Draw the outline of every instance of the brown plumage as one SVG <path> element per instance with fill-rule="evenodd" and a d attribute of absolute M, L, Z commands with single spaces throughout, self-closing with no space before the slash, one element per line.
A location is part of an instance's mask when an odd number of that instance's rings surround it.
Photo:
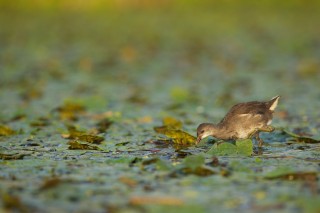
<path fill-rule="evenodd" d="M 217 124 L 207 123 L 203 123 L 198 126 L 197 131 L 197 142 L 200 142 L 200 140 L 208 136 L 212 136 L 216 138 L 225 140 L 232 139 L 242 139 L 249 138 L 255 136 L 259 142 L 259 146 L 262 146 L 263 142 L 259 137 L 259 132 L 263 131 L 266 132 L 270 132 L 275 129 L 270 125 L 273 117 L 273 113 L 278 104 L 280 96 L 277 96 L 266 102 L 260 102 L 256 101 L 237 104 L 233 106 L 222 120 Z"/>

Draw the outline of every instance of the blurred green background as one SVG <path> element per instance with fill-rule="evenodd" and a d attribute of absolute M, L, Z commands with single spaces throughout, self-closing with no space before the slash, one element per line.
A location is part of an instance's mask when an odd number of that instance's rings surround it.
<path fill-rule="evenodd" d="M 274 125 L 292 130 L 297 129 L 312 135 L 320 135 L 320 1 L 314 0 L 303 1 L 253 0 L 234 1 L 230 0 L 107 0 L 27 0 L 0 0 L 0 121 L 20 131 L 19 135 L 1 139 L 1 152 L 21 151 L 31 140 L 40 144 L 32 154 L 22 161 L 1 161 L 4 169 L 0 172 L 1 194 L 11 194 L 19 196 L 22 202 L 35 207 L 39 211 L 57 211 L 100 212 L 104 210 L 133 210 L 128 203 L 132 195 L 141 194 L 148 196 L 150 186 L 152 193 L 180 197 L 194 207 L 182 206 L 180 210 L 198 212 L 215 209 L 219 212 L 258 212 L 271 210 L 285 212 L 318 212 L 318 193 L 314 194 L 304 187 L 309 183 L 299 182 L 264 181 L 261 172 L 269 171 L 280 165 L 296 169 L 310 169 L 319 173 L 318 161 L 307 161 L 318 157 L 319 146 L 296 148 L 286 145 L 278 138 L 269 140 L 270 146 L 266 148 L 267 154 L 298 156 L 300 158 L 269 159 L 243 158 L 232 164 L 234 158 L 220 158 L 234 174 L 229 179 L 219 175 L 204 178 L 192 176 L 162 179 L 157 176 L 159 172 L 141 171 L 127 165 L 135 156 L 155 156 L 175 164 L 181 156 L 171 146 L 155 151 L 151 143 L 156 137 L 152 127 L 161 125 L 161 117 L 174 116 L 184 122 L 184 129 L 194 135 L 198 123 L 219 121 L 234 103 L 255 100 L 267 100 L 277 95 L 282 96 L 275 115 Z M 58 107 L 68 102 L 79 103 L 85 106 L 89 113 L 106 113 L 115 123 L 107 133 L 102 148 L 110 152 L 70 151 L 61 135 L 66 129 L 64 123 L 50 114 Z M 68 183 L 59 187 L 39 192 L 39 186 L 52 174 L 81 181 Z M 48 127 L 36 128 L 29 123 L 43 116 L 52 122 Z M 131 177 L 137 181 L 137 187 L 128 188 L 119 180 L 119 176 Z M 94 120 L 84 117 L 74 124 L 86 129 L 91 128 Z M 16 208 L 13 201 L 2 196 L 2 205 L 12 209 Z M 169 207 L 168 209 L 145 208 L 141 210 L 160 212 L 178 209 Z M 191 146 L 185 154 L 204 152 Z M 252 178 L 247 171 L 255 172 L 259 180 Z M 23 204 L 16 209 L 26 210 Z M 120 158 L 119 162 L 111 161 Z M 320 184 L 316 181 L 315 188 Z"/>
<path fill-rule="evenodd" d="M 35 90 L 41 87 L 43 99 L 56 99 L 55 102 L 42 100 L 40 104 L 49 105 L 58 103 L 69 97 L 91 97 L 96 94 L 98 99 L 103 98 L 110 101 L 122 101 L 134 96 L 139 96 L 153 104 L 188 99 L 187 104 L 202 105 L 209 107 L 229 106 L 233 103 L 255 99 L 263 100 L 280 94 L 286 102 L 285 108 L 294 110 L 303 105 L 307 111 L 315 111 L 319 106 L 319 41 L 320 37 L 319 22 L 319 1 L 228 1 L 153 1 L 135 0 L 131 1 L 121 0 L 103 1 L 99 0 L 87 1 L 17 1 L 1 1 L 1 31 L 1 103 L 7 104 L 4 110 L 9 106 L 21 106 L 20 100 L 12 100 L 16 92 L 24 93 L 24 88 Z"/>

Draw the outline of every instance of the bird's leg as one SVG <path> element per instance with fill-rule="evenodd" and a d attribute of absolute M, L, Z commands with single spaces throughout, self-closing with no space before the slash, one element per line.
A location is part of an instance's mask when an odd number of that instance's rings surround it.
<path fill-rule="evenodd" d="M 259 148 L 262 147 L 262 146 L 264 142 L 259 136 L 259 132 L 257 132 L 256 131 L 255 138 L 258 142 L 258 146 Z"/>
<path fill-rule="evenodd" d="M 253 137 L 258 133 L 258 129 L 253 130 L 249 135 L 248 138 L 252 138 Z"/>
<path fill-rule="evenodd" d="M 255 137 L 258 142 L 258 147 L 262 147 L 262 146 L 264 142 L 259 136 L 259 132 L 270 132 L 274 131 L 275 128 L 271 126 L 265 126 L 260 128 L 259 128 L 255 135 Z"/>

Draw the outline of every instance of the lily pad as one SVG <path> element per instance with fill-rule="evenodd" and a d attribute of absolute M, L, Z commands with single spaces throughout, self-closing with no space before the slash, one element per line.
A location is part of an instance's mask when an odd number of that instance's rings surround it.
<path fill-rule="evenodd" d="M 264 176 L 265 179 L 269 179 L 271 180 L 275 179 L 290 180 L 301 180 L 316 181 L 317 177 L 317 172 L 313 171 L 296 171 L 293 169 L 285 167 L 280 167 L 268 173 Z"/>
<path fill-rule="evenodd" d="M 296 141 L 298 142 L 313 143 L 320 143 L 320 136 L 311 137 L 305 136 L 301 136 L 292 132 L 289 131 L 285 129 L 282 129 L 283 132 L 292 138 Z"/>
<path fill-rule="evenodd" d="M 184 166 L 193 170 L 194 170 L 199 167 L 203 165 L 204 165 L 205 161 L 205 157 L 202 155 L 190 155 L 185 158 L 183 162 L 183 166 Z"/>
<path fill-rule="evenodd" d="M 238 140 L 235 145 L 231 143 L 227 142 L 221 142 L 215 143 L 212 147 L 207 153 L 212 155 L 219 156 L 230 155 L 234 155 L 251 156 L 253 152 L 253 147 L 252 140 L 250 139 L 247 139 L 243 140 Z"/>

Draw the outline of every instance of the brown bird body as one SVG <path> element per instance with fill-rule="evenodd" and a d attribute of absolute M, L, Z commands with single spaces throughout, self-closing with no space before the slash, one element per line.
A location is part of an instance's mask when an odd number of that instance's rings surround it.
<path fill-rule="evenodd" d="M 266 102 L 260 102 L 256 101 L 237 104 L 233 106 L 222 120 L 217 124 L 207 123 L 203 123 L 198 126 L 197 130 L 197 134 L 198 142 L 202 139 L 208 136 L 212 136 L 216 138 L 225 140 L 232 139 L 243 139 L 250 138 L 253 136 L 255 136 L 259 142 L 259 146 L 262 146 L 263 142 L 259 137 L 259 132 L 270 132 L 275 129 L 270 125 L 272 121 L 274 111 L 278 104 L 280 96 L 277 96 Z"/>

